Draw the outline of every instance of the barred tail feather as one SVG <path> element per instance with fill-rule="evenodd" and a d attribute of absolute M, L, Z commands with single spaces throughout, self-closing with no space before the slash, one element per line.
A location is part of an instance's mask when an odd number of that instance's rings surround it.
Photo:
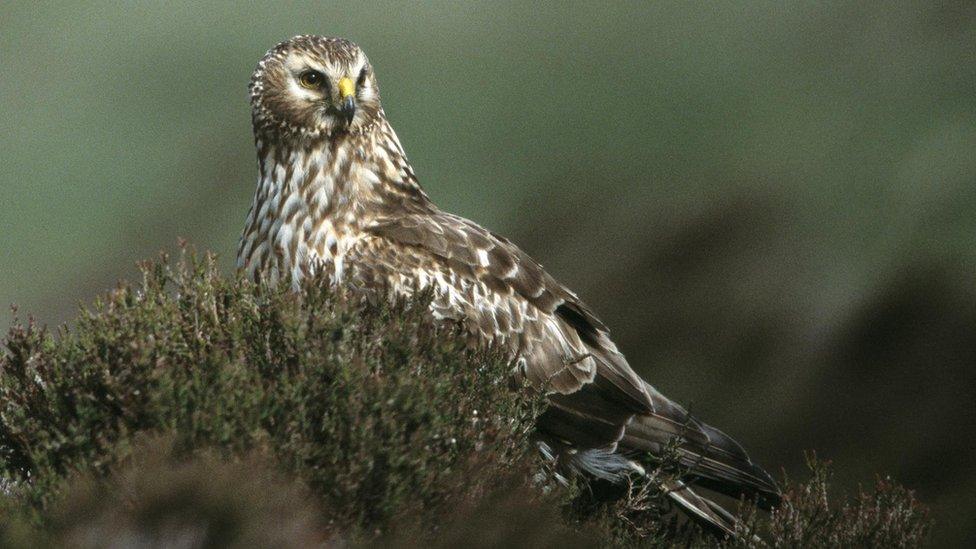
<path fill-rule="evenodd" d="M 679 481 L 666 482 L 663 487 L 666 491 L 669 498 L 673 501 L 690 517 L 696 522 L 721 537 L 734 537 L 736 533 L 736 526 L 739 520 L 719 505 L 712 501 L 697 494 L 686 483 Z"/>

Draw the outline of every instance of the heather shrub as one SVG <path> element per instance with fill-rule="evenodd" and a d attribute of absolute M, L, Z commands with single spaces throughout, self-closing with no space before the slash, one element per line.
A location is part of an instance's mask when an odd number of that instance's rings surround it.
<path fill-rule="evenodd" d="M 744 507 L 743 537 L 721 542 L 674 515 L 657 481 L 679 473 L 670 459 L 660 460 L 650 476 L 623 487 L 558 483 L 534 450 L 531 427 L 545 400 L 527 387 L 514 387 L 506 358 L 492 349 L 471 351 L 455 326 L 433 324 L 425 313 L 429 295 L 392 303 L 368 303 L 328 289 L 324 281 L 312 281 L 300 292 L 219 276 L 212 259 L 190 259 L 172 265 L 165 260 L 144 264 L 141 284 L 121 286 L 80 313 L 73 325 L 53 333 L 31 322 L 13 322 L 0 365 L 0 543 L 6 546 L 59 545 L 81 547 L 161 543 L 176 539 L 188 546 L 302 546 L 337 543 L 394 546 L 508 546 L 561 547 L 569 545 L 765 545 L 777 547 L 819 545 L 917 546 L 924 541 L 929 523 L 911 493 L 888 481 L 846 503 L 832 504 L 827 497 L 828 472 L 816 463 L 809 483 L 787 483 L 785 505 L 768 515 Z"/>

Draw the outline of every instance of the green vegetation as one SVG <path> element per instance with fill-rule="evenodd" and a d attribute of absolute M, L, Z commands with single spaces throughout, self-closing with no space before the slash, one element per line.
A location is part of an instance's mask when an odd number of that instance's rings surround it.
<path fill-rule="evenodd" d="M 165 261 L 144 264 L 141 286 L 122 286 L 81 314 L 72 328 L 52 334 L 31 323 L 11 328 L 0 367 L 0 500 L 0 546 L 62 545 L 88 547 L 181 539 L 191 546 L 304 546 L 343 539 L 356 545 L 451 546 L 462 541 L 482 546 L 527 545 L 531 546 L 669 544 L 711 545 L 718 542 L 672 516 L 656 481 L 675 472 L 667 459 L 648 478 L 606 498 L 612 487 L 563 486 L 554 482 L 531 445 L 532 424 L 544 401 L 532 391 L 511 385 L 507 360 L 494 350 L 468 351 L 459 332 L 428 321 L 425 297 L 393 304 L 370 304 L 309 284 L 301 294 L 221 277 L 211 258 L 171 266 Z M 849 502 L 831 503 L 827 495 L 828 471 L 812 461 L 813 477 L 806 483 L 787 482 L 785 505 L 769 515 L 745 509 L 749 534 L 736 544 L 786 546 L 834 545 L 917 546 L 924 540 L 930 523 L 910 492 L 885 481 Z"/>

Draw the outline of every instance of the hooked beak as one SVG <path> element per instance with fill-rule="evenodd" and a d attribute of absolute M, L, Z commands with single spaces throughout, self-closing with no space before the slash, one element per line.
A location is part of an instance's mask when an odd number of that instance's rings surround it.
<path fill-rule="evenodd" d="M 344 77 L 339 80 L 338 85 L 340 96 L 339 112 L 346 124 L 346 127 L 350 125 L 355 115 L 356 107 L 356 93 L 355 84 L 349 77 Z"/>

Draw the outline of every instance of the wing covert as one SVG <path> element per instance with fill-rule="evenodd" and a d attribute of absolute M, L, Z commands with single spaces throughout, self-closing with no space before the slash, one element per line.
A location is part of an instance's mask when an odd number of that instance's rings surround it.
<path fill-rule="evenodd" d="M 526 321 L 542 333 L 533 334 L 532 326 L 522 326 L 523 348 L 557 343 L 542 356 L 534 349 L 519 349 L 534 354 L 536 359 L 527 361 L 527 368 L 540 370 L 527 373 L 532 378 L 563 382 L 555 388 L 561 394 L 571 394 L 590 382 L 605 401 L 622 407 L 630 413 L 649 411 L 653 409 L 643 381 L 632 370 L 610 340 L 607 328 L 576 296 L 547 273 L 541 265 L 508 240 L 458 216 L 438 212 L 431 214 L 408 215 L 378 220 L 369 227 L 369 232 L 384 239 L 419 249 L 443 262 L 453 273 L 480 283 L 502 299 L 520 301 Z M 587 369 L 569 379 L 563 371 Z M 562 406 L 572 407 L 571 401 Z"/>

